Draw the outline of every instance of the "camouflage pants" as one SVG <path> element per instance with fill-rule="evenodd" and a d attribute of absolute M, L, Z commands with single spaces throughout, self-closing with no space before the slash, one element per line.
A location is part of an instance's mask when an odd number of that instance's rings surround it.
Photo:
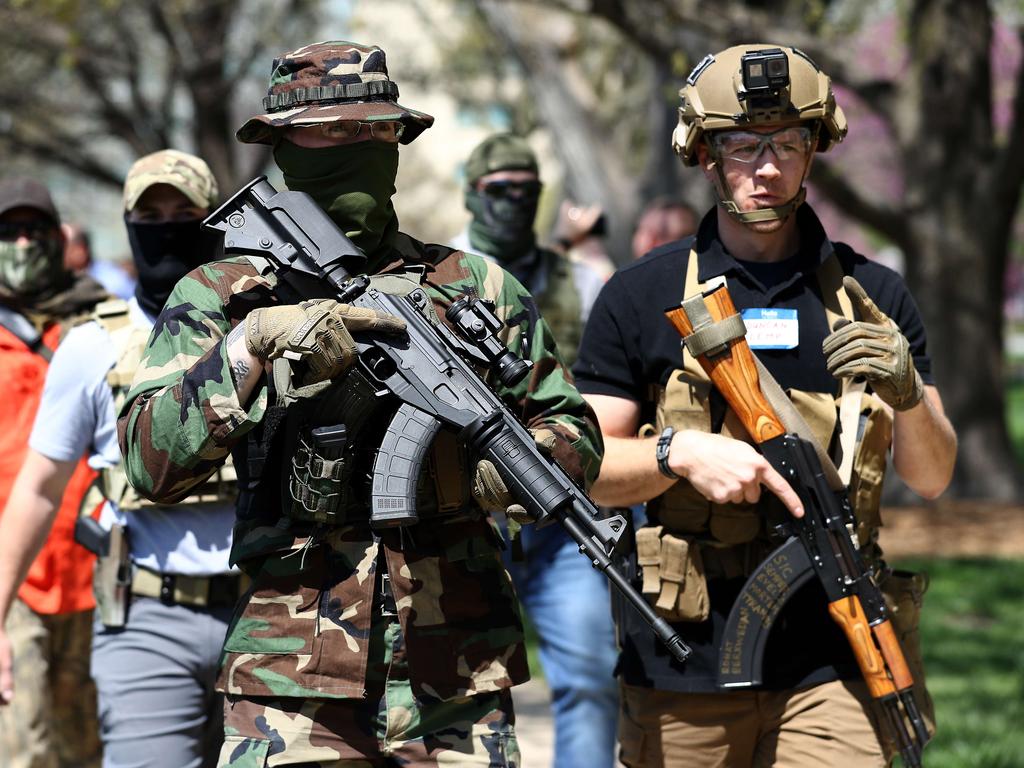
<path fill-rule="evenodd" d="M 0 708 L 0 768 L 94 768 L 99 765 L 101 750 L 98 732 L 96 691 L 89 674 L 92 611 L 53 615 L 36 614 L 17 598 L 12 604 L 6 626 L 14 654 L 15 674 L 15 697 L 11 705 Z"/>
<path fill-rule="evenodd" d="M 312 699 L 228 696 L 225 705 L 225 742 L 220 755 L 219 768 L 257 768 L 300 765 L 308 767 L 465 766 L 496 768 L 517 768 L 520 762 L 509 690 L 444 700 L 413 694 L 409 678 L 399 621 L 375 612 L 367 674 L 367 696 L 363 699 Z"/>

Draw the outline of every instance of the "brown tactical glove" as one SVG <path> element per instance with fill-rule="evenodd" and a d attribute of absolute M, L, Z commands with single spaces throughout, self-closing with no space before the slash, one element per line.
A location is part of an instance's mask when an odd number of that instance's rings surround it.
<path fill-rule="evenodd" d="M 847 276 L 843 278 L 843 285 L 861 320 L 857 322 L 841 321 L 823 343 L 827 369 L 836 378 L 863 376 L 879 397 L 896 410 L 906 410 L 916 405 L 923 397 L 923 383 L 915 367 L 907 339 L 893 320 L 879 310 L 854 278 Z"/>
<path fill-rule="evenodd" d="M 355 307 L 328 299 L 304 301 L 298 304 L 260 308 L 250 312 L 245 321 L 245 338 L 248 351 L 264 361 L 283 357 L 306 364 L 306 374 L 303 378 L 304 383 L 309 384 L 333 378 L 346 369 L 355 359 L 357 348 L 350 332 L 367 330 L 395 333 L 405 330 L 405 322 L 395 316 L 382 314 L 370 309 Z"/>
<path fill-rule="evenodd" d="M 482 508 L 489 513 L 503 512 L 509 519 L 521 524 L 532 523 L 533 519 L 524 507 L 515 501 L 493 463 L 484 458 L 477 463 L 475 475 L 472 484 L 472 494 Z M 550 456 L 558 438 L 551 429 L 542 428 L 535 431 L 531 430 L 535 441 L 542 452 Z"/>

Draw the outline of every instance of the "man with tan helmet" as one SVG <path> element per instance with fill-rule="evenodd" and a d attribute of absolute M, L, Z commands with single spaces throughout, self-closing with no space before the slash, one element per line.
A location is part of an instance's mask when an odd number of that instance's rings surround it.
<path fill-rule="evenodd" d="M 631 574 L 695 652 L 683 665 L 672 660 L 643 635 L 626 611 L 620 617 L 620 676 L 623 688 L 622 759 L 627 766 L 684 765 L 763 766 L 882 766 L 893 751 L 876 732 L 869 699 L 846 640 L 827 614 L 825 594 L 815 580 L 800 588 L 781 611 L 764 654 L 764 684 L 740 690 L 720 691 L 715 676 L 724 622 L 746 578 L 777 544 L 764 522 L 771 507 L 782 503 L 793 515 L 803 514 L 795 492 L 748 441 L 743 429 L 661 312 L 723 279 L 746 323 L 747 341 L 828 450 L 843 451 L 861 550 L 880 580 L 916 678 L 921 681 L 915 622 L 925 579 L 888 570 L 876 541 L 882 479 L 890 449 L 896 471 L 913 490 L 930 499 L 944 491 L 952 472 L 957 443 L 933 382 L 920 314 L 899 275 L 830 240 L 805 199 L 804 183 L 815 151 L 828 151 L 848 130 L 827 78 L 802 51 L 767 45 L 743 45 L 706 57 L 691 73 L 683 89 L 674 146 L 686 166 L 699 166 L 719 199 L 691 238 L 662 246 L 612 277 L 595 304 L 574 371 L 580 389 L 598 414 L 607 452 L 592 495 L 603 504 L 623 506 L 646 502 L 647 522 L 638 529 Z"/>
<path fill-rule="evenodd" d="M 128 302 L 117 299 L 98 304 L 89 321 L 72 328 L 53 357 L 26 457 L 0 524 L 0 616 L 4 613 L 52 521 L 76 461 L 84 453 L 99 474 L 95 494 L 86 495 L 82 512 L 87 516 L 102 504 L 98 522 L 80 516 L 75 537 L 99 555 L 94 582 L 97 607 L 93 628 L 91 666 L 97 689 L 104 767 L 201 768 L 215 763 L 222 734 L 222 702 L 214 687 L 221 644 L 232 608 L 240 593 L 240 574 L 228 565 L 234 510 L 234 478 L 216 474 L 173 507 L 154 505 L 139 497 L 127 483 L 116 436 L 116 410 L 125 397 L 152 326 L 174 284 L 193 267 L 219 257 L 220 237 L 201 228 L 201 221 L 217 201 L 217 185 L 207 164 L 199 157 L 167 149 L 139 159 L 128 171 L 124 187 L 124 219 L 139 280 L 134 297 Z M 0 680 L 12 660 L 0 650 Z"/>

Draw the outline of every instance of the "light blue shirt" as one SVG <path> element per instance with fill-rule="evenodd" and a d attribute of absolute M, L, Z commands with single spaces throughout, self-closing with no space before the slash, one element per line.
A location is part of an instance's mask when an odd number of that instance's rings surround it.
<path fill-rule="evenodd" d="M 30 448 L 55 461 L 74 461 L 86 453 L 90 466 L 98 470 L 115 466 L 120 462 L 113 394 L 106 380 L 107 373 L 116 363 L 116 352 L 110 335 L 95 321 L 72 328 L 58 348 L 48 369 L 41 401 L 30 439 Z M 100 522 L 106 529 L 115 522 L 128 526 L 132 557 L 136 564 L 153 571 L 198 576 L 208 576 L 227 572 L 232 528 L 235 517 L 233 504 L 149 506 L 136 510 L 121 510 L 108 501 L 101 514 Z M 148 331 L 154 323 L 132 298 L 129 303 L 131 321 Z"/>

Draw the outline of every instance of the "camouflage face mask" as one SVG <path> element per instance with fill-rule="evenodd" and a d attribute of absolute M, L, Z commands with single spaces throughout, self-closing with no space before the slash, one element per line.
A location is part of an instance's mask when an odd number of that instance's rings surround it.
<path fill-rule="evenodd" d="M 17 296 L 27 296 L 36 295 L 57 284 L 63 275 L 63 249 L 61 239 L 48 237 L 19 242 L 13 241 L 0 241 L 0 288 Z"/>

